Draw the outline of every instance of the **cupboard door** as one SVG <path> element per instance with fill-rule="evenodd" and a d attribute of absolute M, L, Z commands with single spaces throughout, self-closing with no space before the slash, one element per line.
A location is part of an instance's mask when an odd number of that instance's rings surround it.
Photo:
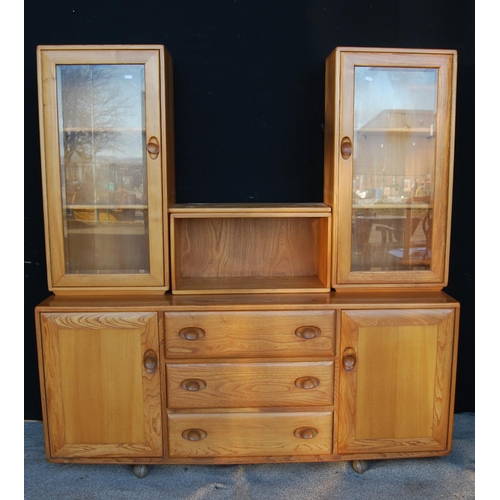
<path fill-rule="evenodd" d="M 444 286 L 447 282 L 453 153 L 456 56 L 455 51 L 353 50 L 346 49 L 337 51 L 337 59 L 331 58 L 327 64 L 337 64 L 335 82 L 328 80 L 327 91 L 333 95 L 332 86 L 338 85 L 340 105 L 335 120 L 337 131 L 327 136 L 327 141 L 334 141 L 333 151 L 336 174 L 333 182 L 337 195 L 335 202 L 338 221 L 333 223 L 336 230 L 337 260 L 333 268 L 337 270 L 334 288 L 369 285 L 399 286 L 419 283 L 425 286 Z"/>
<path fill-rule="evenodd" d="M 455 311 L 451 309 L 369 310 L 343 311 L 341 328 L 339 422 L 338 453 L 361 453 L 380 452 L 409 453 L 418 451 L 441 452 L 451 449 L 450 429 L 452 413 L 453 358 L 455 323 Z"/>
<path fill-rule="evenodd" d="M 158 322 L 156 313 L 130 313 L 42 313 L 40 318 L 41 324 L 41 341 L 45 389 L 44 395 L 49 443 L 48 452 L 52 458 L 75 457 L 162 457 L 162 436 L 160 382 L 160 374 L 158 368 Z"/>
<path fill-rule="evenodd" d="M 164 121 L 165 55 L 162 47 L 118 48 L 106 47 L 99 48 L 39 47 L 39 88 L 46 217 L 48 233 L 50 287 L 57 291 L 69 287 L 165 287 L 167 282 L 164 254 L 163 205 L 163 173 L 167 152 Z"/>

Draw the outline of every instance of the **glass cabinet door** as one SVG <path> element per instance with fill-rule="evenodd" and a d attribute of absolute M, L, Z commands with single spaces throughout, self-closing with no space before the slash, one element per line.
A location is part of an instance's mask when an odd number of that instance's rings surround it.
<path fill-rule="evenodd" d="M 54 286 L 161 286 L 165 285 L 163 250 L 162 199 L 162 165 L 160 109 L 160 58 L 157 50 L 87 50 L 42 50 L 42 93 L 46 154 L 46 168 L 48 195 L 47 203 L 49 226 L 52 280 Z"/>
<path fill-rule="evenodd" d="M 416 282 L 431 283 L 443 283 L 445 279 L 445 266 L 447 247 L 452 123 L 452 87 L 451 54 L 343 53 L 340 60 L 341 105 L 338 156 L 339 186 L 338 283 L 400 284 Z"/>

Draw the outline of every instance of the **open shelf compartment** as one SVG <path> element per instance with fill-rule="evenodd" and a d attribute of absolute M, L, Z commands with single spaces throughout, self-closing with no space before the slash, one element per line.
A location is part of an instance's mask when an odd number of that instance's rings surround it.
<path fill-rule="evenodd" d="M 172 284 L 173 294 L 247 293 L 325 292 L 331 290 L 330 276 L 331 248 L 330 238 L 331 224 L 331 208 L 324 203 L 294 204 L 195 204 L 175 205 L 170 208 Z"/>

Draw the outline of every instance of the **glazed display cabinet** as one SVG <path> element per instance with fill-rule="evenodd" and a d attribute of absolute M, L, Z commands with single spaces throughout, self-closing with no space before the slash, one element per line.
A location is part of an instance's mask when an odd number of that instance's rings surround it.
<path fill-rule="evenodd" d="M 169 287 L 168 260 L 167 177 L 173 170 L 172 68 L 170 55 L 160 46 L 40 46 L 38 52 L 39 101 L 47 260 L 50 290 L 56 293 L 91 293 L 107 291 L 164 292 Z"/>
<path fill-rule="evenodd" d="M 457 58 L 456 51 L 445 50 L 367 49 L 366 48 L 336 48 L 326 62 L 325 202 L 333 207 L 333 287 L 337 290 L 350 289 L 424 287 L 438 290 L 447 285 L 450 236 Z"/>

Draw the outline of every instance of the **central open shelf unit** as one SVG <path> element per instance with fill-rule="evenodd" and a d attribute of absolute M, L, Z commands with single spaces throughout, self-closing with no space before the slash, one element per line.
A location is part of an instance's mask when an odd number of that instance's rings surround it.
<path fill-rule="evenodd" d="M 296 204 L 177 204 L 170 208 L 172 267 L 172 294 L 205 293 L 267 293 L 322 292 L 330 290 L 331 258 L 330 252 L 331 208 L 324 203 L 300 203 Z"/>

